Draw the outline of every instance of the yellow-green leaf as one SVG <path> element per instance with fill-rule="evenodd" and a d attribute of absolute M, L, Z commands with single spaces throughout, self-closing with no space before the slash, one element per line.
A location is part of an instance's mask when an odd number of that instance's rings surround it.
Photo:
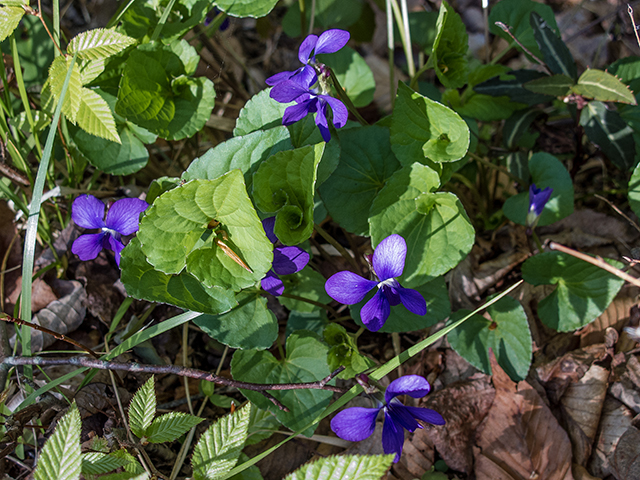
<path fill-rule="evenodd" d="M 81 90 L 81 101 L 76 120 L 79 127 L 91 134 L 118 143 L 122 143 L 118 134 L 113 115 L 106 101 L 98 94 L 92 90 L 84 87 Z"/>
<path fill-rule="evenodd" d="M 10 6 L 2 6 L 0 9 L 0 42 L 5 40 L 15 30 L 24 14 L 24 10 L 22 7 Z"/>
<path fill-rule="evenodd" d="M 74 64 L 73 69 L 67 91 L 64 100 L 62 110 L 65 115 L 71 122 L 75 124 L 81 102 L 82 86 L 82 81 L 78 66 Z M 49 75 L 48 79 L 53 96 L 57 103 L 61 101 L 60 96 L 67 72 L 72 65 L 73 61 L 71 57 L 60 56 L 55 58 L 49 70 Z"/>
<path fill-rule="evenodd" d="M 94 60 L 107 58 L 116 54 L 137 41 L 132 38 L 110 29 L 99 28 L 84 32 L 79 34 L 71 40 L 68 46 L 68 53 L 71 54 L 77 52 L 80 59 L 85 60 Z"/>
<path fill-rule="evenodd" d="M 626 85 L 613 75 L 603 71 L 595 69 L 588 69 L 579 78 L 577 84 L 570 88 L 573 92 L 584 97 L 593 99 L 604 102 L 616 102 L 637 105 L 633 92 Z"/>

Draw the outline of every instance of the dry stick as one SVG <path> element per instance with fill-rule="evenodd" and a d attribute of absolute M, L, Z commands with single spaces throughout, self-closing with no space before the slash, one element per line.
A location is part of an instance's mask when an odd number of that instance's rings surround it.
<path fill-rule="evenodd" d="M 549 69 L 544 62 L 535 55 L 528 49 L 513 35 L 511 31 L 511 27 L 499 21 L 494 23 L 511 37 L 513 41 L 517 44 L 529 55 L 540 65 L 544 68 L 549 75 L 554 75 Z"/>
<path fill-rule="evenodd" d="M 17 325 L 26 326 L 48 334 L 59 340 L 69 343 L 85 351 L 95 358 L 99 358 L 99 356 L 91 349 L 72 339 L 67 337 L 63 334 L 51 330 L 45 327 L 20 319 L 4 313 L 0 313 L 0 320 L 17 324 Z"/>
<path fill-rule="evenodd" d="M 552 250 L 556 250 L 575 257 L 603 269 L 636 286 L 640 287 L 640 280 L 618 269 L 604 261 L 600 256 L 593 257 L 577 251 L 555 242 L 550 242 L 548 246 Z"/>
<path fill-rule="evenodd" d="M 638 29 L 635 24 L 633 8 L 628 3 L 628 13 L 630 17 L 633 27 L 637 42 L 640 47 L 640 37 L 638 33 Z"/>
<path fill-rule="evenodd" d="M 595 197 L 605 202 L 621 216 L 626 220 L 628 221 L 630 225 L 640 232 L 640 227 L 630 218 L 625 214 L 616 206 L 614 204 L 604 197 L 597 194 L 594 194 Z"/>
<path fill-rule="evenodd" d="M 173 365 L 151 365 L 132 362 L 127 363 L 99 360 L 86 357 L 54 358 L 13 356 L 5 358 L 2 364 L 3 368 L 25 365 L 45 366 L 68 365 L 106 370 L 118 370 L 139 373 L 162 374 L 171 374 L 209 381 L 214 383 L 247 390 L 256 391 L 262 394 L 283 411 L 288 412 L 289 410 L 270 394 L 266 391 L 271 390 L 280 391 L 284 390 L 315 389 L 327 390 L 338 393 L 345 393 L 346 389 L 328 385 L 331 380 L 342 371 L 344 367 L 339 368 L 323 379 L 315 382 L 275 384 L 260 384 L 238 381 L 220 376 L 206 371 Z"/>

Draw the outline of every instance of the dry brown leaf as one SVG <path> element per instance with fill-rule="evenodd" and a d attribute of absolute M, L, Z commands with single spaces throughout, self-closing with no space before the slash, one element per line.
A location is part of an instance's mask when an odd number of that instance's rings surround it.
<path fill-rule="evenodd" d="M 624 434 L 631 424 L 633 413 L 622 403 L 611 396 L 607 396 L 604 403 L 597 434 L 594 442 L 592 455 L 588 464 L 588 469 L 594 476 L 603 477 L 610 475 L 610 458 L 621 436 Z"/>
<path fill-rule="evenodd" d="M 574 463 L 572 466 L 572 472 L 575 480 L 601 480 L 600 478 L 592 476 L 587 470 L 587 469 L 580 465 Z"/>
<path fill-rule="evenodd" d="M 614 371 L 616 378 L 609 389 L 609 393 L 614 397 L 622 402 L 636 413 L 640 413 L 640 363 L 635 355 L 630 355 L 626 362 L 616 367 Z"/>
<path fill-rule="evenodd" d="M 626 323 L 630 315 L 630 310 L 636 303 L 636 298 L 640 289 L 635 287 L 623 289 L 620 293 L 603 313 L 580 331 L 580 347 L 598 343 L 604 343 L 605 330 L 609 327 L 613 327 L 619 331 Z"/>
<path fill-rule="evenodd" d="M 637 231 L 628 225 L 627 222 L 615 217 L 588 209 L 575 211 L 570 215 L 546 228 L 558 232 L 575 230 L 570 243 L 575 248 L 583 249 L 589 247 L 598 246 L 603 244 L 602 239 L 605 239 L 614 244 L 623 241 L 630 246 L 638 236 Z"/>
<path fill-rule="evenodd" d="M 435 455 L 434 445 L 430 438 L 431 428 L 428 427 L 424 429 L 419 429 L 405 439 L 403 446 L 403 453 L 398 463 L 392 466 L 392 470 L 396 477 L 402 480 L 412 480 L 420 477 L 434 465 Z"/>
<path fill-rule="evenodd" d="M 609 370 L 594 364 L 589 369 L 578 381 L 570 385 L 561 399 L 562 408 L 568 431 L 572 444 L 574 462 L 580 465 L 585 465 L 590 456 L 593 443 L 597 430 L 608 385 Z"/>
<path fill-rule="evenodd" d="M 619 480 L 635 480 L 640 479 L 640 430 L 634 426 L 632 424 L 621 437 L 615 449 L 611 463 L 612 473 Z"/>
<path fill-rule="evenodd" d="M 475 457 L 475 473 L 478 480 L 529 480 L 533 479 L 556 480 L 573 480 L 571 469 L 571 445 L 567 434 L 560 426 L 551 412 L 534 389 L 525 380 L 515 384 L 498 364 L 492 351 L 490 357 L 496 395 L 492 406 L 479 431 L 478 448 L 474 449 Z"/>
<path fill-rule="evenodd" d="M 493 402 L 495 392 L 489 381 L 489 376 L 479 374 L 466 381 L 452 384 L 428 396 L 421 406 L 433 409 L 442 414 L 447 422 L 445 426 L 426 430 L 426 432 L 449 467 L 455 470 L 470 473 L 473 468 L 473 445 L 476 429 L 485 417 Z"/>

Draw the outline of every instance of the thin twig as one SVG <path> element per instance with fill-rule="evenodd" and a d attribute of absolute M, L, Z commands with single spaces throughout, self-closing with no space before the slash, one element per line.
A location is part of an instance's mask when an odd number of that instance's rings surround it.
<path fill-rule="evenodd" d="M 630 17 L 633 27 L 637 42 L 640 47 L 640 37 L 638 33 L 638 29 L 635 24 L 633 8 L 628 3 L 628 13 Z"/>
<path fill-rule="evenodd" d="M 57 339 L 73 345 L 85 351 L 95 358 L 100 358 L 93 350 L 70 338 L 60 333 L 54 331 L 42 326 L 0 312 L 0 320 L 17 324 L 17 325 L 26 326 L 50 335 Z"/>
<path fill-rule="evenodd" d="M 494 23 L 511 37 L 514 42 L 518 45 L 529 55 L 540 65 L 544 68 L 549 75 L 553 75 L 553 74 L 542 60 L 540 59 L 528 49 L 513 35 L 511 31 L 511 27 L 499 21 Z"/>
<path fill-rule="evenodd" d="M 317 389 L 326 390 L 338 393 L 345 393 L 345 389 L 327 384 L 332 379 L 342 371 L 344 367 L 340 368 L 321 380 L 314 382 L 275 384 L 261 384 L 238 381 L 220 376 L 206 371 L 174 365 L 155 365 L 141 364 L 133 362 L 127 363 L 99 360 L 86 357 L 54 358 L 13 356 L 5 358 L 1 365 L 6 369 L 12 366 L 31 365 L 42 366 L 71 365 L 79 367 L 94 368 L 102 370 L 118 370 L 139 373 L 162 374 L 172 374 L 211 382 L 236 388 L 260 392 L 280 409 L 284 411 L 289 410 L 266 391 L 275 391 L 309 389 Z"/>
<path fill-rule="evenodd" d="M 630 225 L 640 232 L 640 227 L 630 218 L 620 210 L 620 209 L 607 199 L 597 194 L 594 194 L 595 197 L 604 201 L 621 216 L 626 220 L 628 221 Z"/>
<path fill-rule="evenodd" d="M 575 257 L 607 271 L 620 278 L 640 288 L 640 280 L 620 270 L 604 261 L 600 256 L 593 257 L 577 251 L 555 242 L 550 242 L 548 246 L 552 250 L 556 250 Z"/>

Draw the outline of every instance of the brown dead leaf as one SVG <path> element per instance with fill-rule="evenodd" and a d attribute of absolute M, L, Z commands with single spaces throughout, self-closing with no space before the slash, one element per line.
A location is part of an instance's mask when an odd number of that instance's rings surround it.
<path fill-rule="evenodd" d="M 588 464 L 588 468 L 589 472 L 598 477 L 605 477 L 611 474 L 610 461 L 613 452 L 621 436 L 624 434 L 631 424 L 633 413 L 622 403 L 611 396 L 607 396 L 604 403 L 596 437 L 594 442 L 592 454 Z"/>
<path fill-rule="evenodd" d="M 631 227 L 624 221 L 616 217 L 592 210 L 587 209 L 573 211 L 575 212 L 547 228 L 556 232 L 568 231 L 573 233 L 569 243 L 574 248 L 582 249 L 590 247 L 599 246 L 605 243 L 601 240 L 606 240 L 610 243 L 616 244 L 622 241 L 629 245 L 631 245 L 637 237 L 637 231 Z"/>
<path fill-rule="evenodd" d="M 435 460 L 435 452 L 434 445 L 430 438 L 430 434 L 431 428 L 428 427 L 424 429 L 418 429 L 411 435 L 406 438 L 403 445 L 403 453 L 398 463 L 392 466 L 392 470 L 395 476 L 401 480 L 412 480 L 415 478 L 421 478 L 424 473 L 432 468 Z"/>
<path fill-rule="evenodd" d="M 609 393 L 636 413 L 640 413 L 640 363 L 635 355 L 630 355 L 625 363 L 620 364 L 614 369 L 615 379 L 610 388 Z"/>
<path fill-rule="evenodd" d="M 608 327 L 613 327 L 620 331 L 629 318 L 630 310 L 636 303 L 636 299 L 640 289 L 635 287 L 622 289 L 620 293 L 603 313 L 580 331 L 580 347 L 598 343 L 603 343 L 605 332 Z"/>
<path fill-rule="evenodd" d="M 640 478 L 640 430 L 631 424 L 621 437 L 615 449 L 611 463 L 612 473 L 619 480 L 635 480 Z"/>
<path fill-rule="evenodd" d="M 533 479 L 556 480 L 573 480 L 571 469 L 571 446 L 567 434 L 560 426 L 551 412 L 534 389 L 525 380 L 515 384 L 500 367 L 491 351 L 490 358 L 496 395 L 492 406 L 479 430 L 478 447 L 474 449 L 475 457 L 475 472 L 478 480 L 529 480 Z"/>
<path fill-rule="evenodd" d="M 578 381 L 570 385 L 561 399 L 562 408 L 572 446 L 574 462 L 580 465 L 585 465 L 590 456 L 593 443 L 597 430 L 608 385 L 609 370 L 594 364 L 589 369 Z"/>
<path fill-rule="evenodd" d="M 575 463 L 572 466 L 572 472 L 575 480 L 600 480 L 602 479 L 590 475 L 586 468 Z"/>
<path fill-rule="evenodd" d="M 483 374 L 479 374 L 466 381 L 454 383 L 428 396 L 421 406 L 433 409 L 441 413 L 447 422 L 444 427 L 433 428 L 425 431 L 436 447 L 438 451 L 450 468 L 468 473 L 473 470 L 473 442 L 477 427 L 485 417 L 494 400 L 495 391 L 491 385 L 488 376 Z"/>

